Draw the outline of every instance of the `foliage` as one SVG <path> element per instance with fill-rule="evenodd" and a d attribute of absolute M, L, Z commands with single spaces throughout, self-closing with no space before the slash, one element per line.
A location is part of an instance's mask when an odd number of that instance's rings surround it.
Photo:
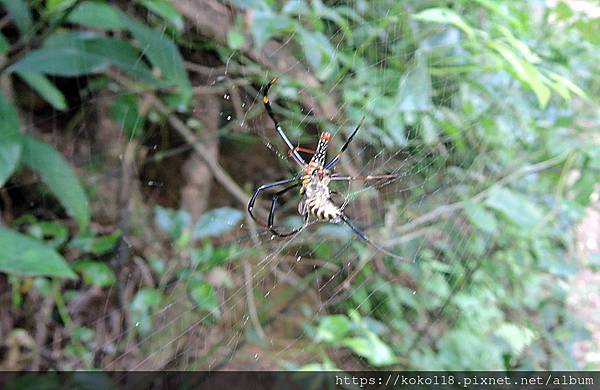
<path fill-rule="evenodd" d="M 349 131 L 365 114 L 366 124 L 357 137 L 362 163 L 381 161 L 381 155 L 389 155 L 385 168 L 404 172 L 396 198 L 384 200 L 389 237 L 402 239 L 411 223 L 432 215 L 395 248 L 417 261 L 413 264 L 398 264 L 387 258 L 376 263 L 363 246 L 337 251 L 351 237 L 338 227 L 323 226 L 318 233 L 332 240 L 297 247 L 297 253 L 308 253 L 340 270 L 350 267 L 349 257 L 358 247 L 359 263 L 352 263 L 348 284 L 326 267 L 293 274 L 297 281 L 270 298 L 267 283 L 253 283 L 242 270 L 251 260 L 262 281 L 286 279 L 263 262 L 281 253 L 276 243 L 242 241 L 244 213 L 234 199 L 214 197 L 211 209 L 194 219 L 189 211 L 153 204 L 137 204 L 146 213 L 141 223 L 134 209 L 133 222 L 123 217 L 104 228 L 94 206 L 100 186 L 90 177 L 99 167 L 68 161 L 61 141 L 69 132 L 60 128 L 50 137 L 22 124 L 27 108 L 9 88 L 0 93 L 0 188 L 4 212 L 6 197 L 31 171 L 45 183 L 35 191 L 49 191 L 58 203 L 34 212 L 17 206 L 15 218 L 0 221 L 0 271 L 8 276 L 14 307 L 21 307 L 30 283 L 41 296 L 52 298 L 70 341 L 65 346 L 65 361 L 50 368 L 94 368 L 95 328 L 72 319 L 68 307 L 87 289 L 105 291 L 130 289 L 131 302 L 119 302 L 132 331 L 110 346 L 126 356 L 133 338 L 163 349 L 199 325 L 212 329 L 234 317 L 236 292 L 253 289 L 253 299 L 246 297 L 249 313 L 222 332 L 224 341 L 246 326 L 245 338 L 268 351 L 256 322 L 268 325 L 275 306 L 296 303 L 294 292 L 314 289 L 315 280 L 336 280 L 348 298 L 329 305 L 326 311 L 303 307 L 301 339 L 311 353 L 311 361 L 302 368 L 345 368 L 335 352 L 347 352 L 362 366 L 439 370 L 563 369 L 582 368 L 572 347 L 593 329 L 566 311 L 571 279 L 590 264 L 575 260 L 573 229 L 589 207 L 600 176 L 600 156 L 597 137 L 599 84 L 595 76 L 600 21 L 571 8 L 566 0 L 553 6 L 509 0 L 397 1 L 228 1 L 235 15 L 223 39 L 212 39 L 187 27 L 174 2 L 138 0 L 130 14 L 108 1 L 55 1 L 27 3 L 21 0 L 0 2 L 13 24 L 0 30 L 1 78 L 25 85 L 60 116 L 85 111 L 72 104 L 64 80 L 90 81 L 74 88 L 77 95 L 115 93 L 108 115 L 121 125 L 125 141 L 136 147 L 162 138 L 178 117 L 191 127 L 205 118 L 193 115 L 192 99 L 203 99 L 192 86 L 189 63 L 201 57 L 209 67 L 226 63 L 226 74 L 208 87 L 240 90 L 252 99 L 267 73 L 280 75 L 276 111 L 293 138 L 308 143 L 314 126 Z M 266 66 L 260 58 L 273 40 L 282 42 L 315 83 Z M 220 138 L 247 152 L 260 140 L 221 122 Z M 314 104 L 336 101 L 337 115 L 307 115 L 305 95 L 315 96 Z M 161 316 L 181 304 L 181 330 Z M 132 288 L 122 276 L 133 272 L 144 281 Z M 247 109 L 241 122 L 262 112 L 258 105 Z M 149 103 L 163 101 L 165 110 Z M 274 168 L 284 175 L 286 164 Z M 246 234 L 257 239 L 251 227 Z"/>

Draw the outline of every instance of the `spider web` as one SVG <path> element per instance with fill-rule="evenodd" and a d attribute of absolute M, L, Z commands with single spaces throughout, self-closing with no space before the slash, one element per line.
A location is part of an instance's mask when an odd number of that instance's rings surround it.
<path fill-rule="evenodd" d="M 115 369 L 126 363 L 132 369 L 151 369 L 164 368 L 163 355 L 168 355 L 178 369 L 276 369 L 296 367 L 310 363 L 322 363 L 309 352 L 314 335 L 306 329 L 306 324 L 315 326 L 320 316 L 340 312 L 343 301 L 352 300 L 351 308 L 367 318 L 378 310 L 378 306 L 369 303 L 370 309 L 363 309 L 370 298 L 379 292 L 380 287 L 374 285 L 363 298 L 353 297 L 355 291 L 366 288 L 369 278 L 356 278 L 374 257 L 384 258 L 344 226 L 312 223 L 295 236 L 281 240 L 263 229 L 247 232 L 245 221 L 240 227 L 239 236 L 228 242 L 237 248 L 227 258 L 227 272 L 231 275 L 244 274 L 244 260 L 251 264 L 251 276 L 244 278 L 219 296 L 219 311 L 223 313 L 239 313 L 225 332 L 220 324 L 210 324 L 211 313 L 197 315 L 190 321 L 187 310 L 176 307 L 189 307 L 189 296 L 181 290 L 179 281 L 171 287 L 168 302 L 153 314 L 151 331 L 136 338 L 127 348 L 128 352 L 118 354 L 105 368 Z M 419 126 L 406 126 L 405 144 L 389 146 L 384 146 L 368 120 L 343 158 L 356 167 L 358 175 L 400 173 L 399 179 L 355 183 L 337 186 L 349 203 L 347 212 L 359 226 L 364 227 L 374 241 L 387 247 L 404 248 L 402 254 L 413 260 L 415 264 L 390 264 L 396 273 L 414 273 L 420 266 L 419 253 L 430 245 L 415 228 L 408 226 L 416 217 L 454 200 L 447 190 L 462 183 L 432 180 L 447 164 L 454 147 L 443 138 L 438 140 L 448 148 L 441 153 L 415 140 L 422 130 Z M 314 109 L 303 105 L 296 121 L 286 118 L 286 99 L 295 94 L 310 95 L 312 91 L 308 88 L 296 87 L 285 73 L 264 72 L 264 84 L 274 75 L 283 79 L 272 89 L 271 96 L 277 115 L 291 141 L 307 148 L 315 148 L 318 132 L 326 129 L 312 121 Z M 246 93 L 246 100 L 238 107 L 246 114 L 233 125 L 259 138 L 265 147 L 263 153 L 272 155 L 279 162 L 280 170 L 270 181 L 288 177 L 287 168 L 298 169 L 286 156 L 287 151 L 264 112 L 260 91 Z M 349 105 L 341 103 L 338 107 L 337 118 L 325 128 L 342 142 L 357 123 L 344 118 Z M 384 83 L 388 71 L 384 64 L 399 54 L 390 52 L 389 47 L 393 42 L 376 43 L 379 59 L 368 67 L 376 70 L 377 78 Z M 296 211 L 299 195 L 287 197 L 281 206 L 283 216 L 277 215 L 279 224 L 290 223 L 296 227 L 299 220 Z M 278 336 L 281 332 L 288 333 L 277 322 L 294 320 L 303 322 L 292 325 L 291 336 Z M 427 69 L 435 67 L 440 59 L 430 55 L 432 48 L 420 49 L 428 60 Z M 376 109 L 377 102 L 372 99 L 359 112 L 369 118 L 369 112 Z M 319 298 L 314 302 L 297 305 L 294 300 L 312 294 Z M 290 49 L 293 35 L 278 38 L 282 49 Z M 250 310 L 261 311 L 261 330 L 257 330 Z M 296 67 L 305 67 L 308 60 L 299 54 L 298 62 L 287 72 L 292 75 Z M 248 286 L 255 295 L 254 310 L 248 307 Z M 344 80 L 341 76 L 332 83 L 330 94 L 340 93 L 336 88 Z M 400 54 L 404 60 L 415 58 L 415 51 L 406 51 Z M 405 287 L 411 295 L 423 294 L 426 300 L 432 292 L 421 292 Z M 477 171 L 480 161 L 474 160 L 471 168 L 462 165 L 458 168 Z M 230 71 L 227 67 L 223 73 L 214 75 L 214 80 L 225 79 Z M 438 100 L 438 104 L 450 104 L 451 95 Z M 404 76 L 409 80 L 416 69 L 408 69 Z M 343 35 L 340 31 L 329 38 L 334 42 Z M 330 147 L 329 156 L 333 155 L 341 143 Z M 441 231 L 454 223 L 449 220 L 442 223 Z M 226 92 L 223 96 L 224 103 L 230 103 L 230 95 Z M 222 116 L 229 120 L 236 120 L 224 110 Z M 344 162 L 338 164 L 338 172 L 348 173 L 343 170 Z M 263 314 L 272 305 L 282 307 Z M 189 342 L 199 337 L 205 338 L 206 342 Z M 357 362 L 349 360 L 347 367 L 354 367 Z M 444 84 L 450 81 L 443 78 L 435 82 Z M 250 116 L 258 111 L 260 116 L 254 120 Z M 468 228 L 462 240 L 468 240 Z M 440 27 L 440 35 L 448 29 Z M 461 289 L 458 282 L 452 289 Z M 270 195 L 264 195 L 263 199 L 270 200 Z M 404 195 L 420 193 L 409 198 Z M 128 336 L 120 333 L 121 340 Z"/>
<path fill-rule="evenodd" d="M 394 286 L 399 301 L 437 302 L 438 314 L 445 309 L 444 295 L 420 284 L 418 279 L 431 274 L 432 267 L 440 266 L 434 255 L 435 250 L 451 250 L 455 260 L 443 263 L 449 275 L 474 271 L 468 265 L 472 228 L 449 218 L 440 219 L 432 228 L 427 217 L 445 214 L 457 200 L 456 189 L 472 189 L 473 177 L 483 170 L 491 151 L 482 146 L 471 154 L 477 156 L 470 161 L 451 159 L 456 144 L 449 135 L 428 134 L 436 139 L 429 144 L 421 141 L 426 129 L 417 121 L 410 123 L 411 112 L 405 110 L 398 134 L 381 134 L 380 126 L 370 120 L 379 103 L 376 98 L 369 98 L 365 107 L 337 104 L 336 118 L 326 118 L 328 127 L 314 123 L 313 108 L 302 104 L 300 113 L 292 111 L 301 96 L 311 96 L 312 89 L 302 87 L 289 76 L 298 68 L 306 68 L 309 59 L 294 50 L 292 34 L 277 37 L 282 49 L 293 51 L 299 62 L 283 73 L 263 72 L 264 83 L 276 74 L 281 80 L 270 92 L 276 114 L 292 142 L 310 148 L 315 147 L 319 131 L 328 130 L 340 143 L 330 146 L 329 157 L 333 156 L 363 114 L 368 119 L 336 168 L 339 173 L 360 175 L 398 173 L 398 179 L 335 185 L 349 205 L 345 212 L 377 243 L 414 261 L 408 264 L 391 262 L 343 226 L 323 223 L 312 223 L 294 236 L 282 240 L 244 220 L 232 234 L 214 240 L 214 248 L 225 248 L 218 269 L 201 273 L 199 263 L 190 261 L 190 252 L 179 252 L 173 243 L 163 242 L 159 251 L 168 267 L 172 265 L 181 272 L 187 262 L 191 274 L 198 273 L 216 287 L 219 317 L 215 320 L 214 313 L 195 310 L 184 280 L 161 281 L 157 287 L 163 291 L 163 298 L 146 320 L 152 327 L 141 333 L 138 322 L 131 322 L 122 330 L 96 342 L 91 352 L 101 358 L 100 368 L 111 370 L 194 369 L 271 369 L 294 368 L 313 363 L 325 364 L 324 356 L 314 353 L 315 331 L 322 316 L 355 312 L 377 329 L 386 316 L 383 299 L 379 304 L 376 298 Z M 249 86 L 243 90 L 241 103 L 235 108 L 229 93 L 222 94 L 224 109 L 221 116 L 238 135 L 249 136 L 263 144 L 264 161 L 276 162 L 267 172 L 245 180 L 255 186 L 289 176 L 289 168 L 297 169 L 287 158 L 284 146 L 264 112 L 257 86 Z M 419 48 L 393 52 L 396 41 L 376 41 L 377 60 L 366 68 L 375 71 L 377 84 L 385 84 L 391 75 L 386 63 L 399 59 L 413 66 L 419 54 L 426 61 L 427 77 L 431 77 L 430 70 L 449 61 L 434 53 L 438 49 L 461 59 L 454 29 L 441 26 L 437 37 L 425 40 Z M 413 315 L 405 334 L 399 337 L 397 329 L 389 332 L 398 343 L 397 355 L 406 360 L 413 348 L 427 342 L 429 332 L 435 332 L 435 320 Z M 436 75 L 432 89 L 442 93 L 434 99 L 437 106 L 457 105 L 456 77 Z M 107 294 L 95 317 L 84 325 L 92 330 L 107 326 L 122 310 Z M 300 199 L 297 192 L 285 198 L 277 216 L 278 224 L 298 225 L 297 204 Z M 328 357 L 341 369 L 366 368 L 357 356 L 337 350 Z M 207 80 L 216 86 L 232 74 L 249 79 L 256 76 L 255 70 L 231 69 L 227 60 L 224 72 L 216 71 Z M 447 296 L 456 296 L 467 284 L 464 274 L 447 285 Z M 141 185 L 177 196 L 180 190 L 149 179 Z M 343 92 L 338 87 L 354 75 L 345 74 L 333 79 L 329 93 L 337 99 Z M 414 73 L 422 70 L 415 66 L 406 69 L 398 88 L 411 88 Z M 147 287 L 142 279 L 124 284 L 123 289 L 132 291 Z M 378 277 L 371 266 L 375 262 L 391 280 L 374 282 Z M 451 248 L 443 248 L 447 232 L 460 235 Z M 97 98 L 91 98 L 75 108 L 82 110 L 97 103 Z M 73 162 L 78 168 L 94 163 L 90 152 L 88 160 Z M 131 233 L 123 238 L 134 246 L 140 240 Z M 464 135 L 476 130 L 474 123 L 459 129 Z M 103 172 L 91 180 L 103 181 L 102 176 L 117 176 L 116 172 Z M 36 184 L 37 180 L 17 185 L 23 191 Z M 242 162 L 255 157 L 241 152 L 236 158 Z M 333 42 L 343 39 L 342 30 L 328 38 Z M 265 195 L 259 207 L 267 207 L 271 196 Z M 354 8 L 375 6 L 357 1 Z M 194 252 L 208 244 L 193 243 Z M 508 104 L 502 104 L 493 110 L 511 109 Z M 244 113 L 242 118 L 235 117 L 229 110 Z M 178 150 L 191 153 L 187 145 Z M 49 125 L 37 121 L 33 127 Z M 49 121 L 61 119 L 57 113 Z M 485 189 L 466 194 L 474 196 Z M 231 200 L 230 207 L 241 208 Z M 260 180 L 267 175 L 271 180 Z"/>

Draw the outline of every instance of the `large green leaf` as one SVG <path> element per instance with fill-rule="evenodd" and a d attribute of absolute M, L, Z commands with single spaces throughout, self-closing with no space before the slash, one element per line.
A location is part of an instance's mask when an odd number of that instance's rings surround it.
<path fill-rule="evenodd" d="M 103 30 L 122 30 L 127 28 L 126 20 L 123 17 L 123 13 L 118 9 L 109 4 L 89 1 L 83 2 L 72 11 L 68 18 L 69 22 L 85 26 Z"/>
<path fill-rule="evenodd" d="M 151 63 L 159 69 L 161 73 L 161 79 L 166 80 L 176 85 L 181 89 L 180 93 L 191 99 L 191 85 L 183 63 L 183 60 L 175 43 L 163 33 L 156 31 L 134 20 L 129 19 L 128 27 L 134 37 L 141 45 L 140 50 L 147 56 Z"/>
<path fill-rule="evenodd" d="M 155 77 L 151 74 L 150 70 L 140 58 L 139 51 L 126 41 L 120 39 L 103 37 L 90 33 L 69 32 L 54 34 L 47 39 L 42 48 L 32 51 L 19 61 L 8 68 L 7 72 L 26 71 L 67 77 L 104 72 L 112 65 L 145 81 L 156 83 Z"/>
<path fill-rule="evenodd" d="M 63 257 L 53 249 L 33 238 L 8 229 L 0 228 L 0 271 L 13 275 L 26 276 L 50 276 L 77 279 L 77 277 L 69 267 Z"/>
<path fill-rule="evenodd" d="M 34 72 L 18 72 L 17 74 L 45 100 L 53 106 L 56 110 L 65 111 L 67 108 L 67 104 L 64 96 L 61 91 L 56 88 L 44 75 Z"/>
<path fill-rule="evenodd" d="M 0 188 L 6 181 L 12 175 L 18 164 L 20 159 L 22 150 L 21 141 L 19 120 L 17 112 L 12 104 L 0 90 Z"/>
<path fill-rule="evenodd" d="M 88 225 L 90 218 L 90 213 L 88 201 L 84 191 L 74 171 L 57 151 L 53 147 L 30 136 L 25 135 L 23 138 L 23 163 L 38 173 L 54 194 L 58 199 L 69 215 L 76 219 L 81 230 Z"/>
<path fill-rule="evenodd" d="M 22 36 L 30 32 L 32 25 L 32 19 L 29 6 L 24 0 L 0 0 L 0 1 L 13 19 Z"/>

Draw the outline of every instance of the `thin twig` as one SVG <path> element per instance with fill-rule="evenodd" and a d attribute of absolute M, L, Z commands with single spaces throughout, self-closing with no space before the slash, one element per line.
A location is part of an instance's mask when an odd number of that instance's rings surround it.
<path fill-rule="evenodd" d="M 564 160 L 568 154 L 562 154 L 558 156 L 538 163 L 525 166 L 518 170 L 502 178 L 489 187 L 470 198 L 470 201 L 478 201 L 487 196 L 490 192 L 527 174 L 545 170 L 551 168 Z M 448 216 L 464 208 L 466 201 L 460 201 L 454 203 L 440 206 L 429 212 L 409 222 L 398 227 L 396 231 L 400 234 L 414 230 L 416 228 L 445 216 Z M 405 240 L 401 237 L 388 240 L 383 244 L 386 246 L 392 246 Z"/>

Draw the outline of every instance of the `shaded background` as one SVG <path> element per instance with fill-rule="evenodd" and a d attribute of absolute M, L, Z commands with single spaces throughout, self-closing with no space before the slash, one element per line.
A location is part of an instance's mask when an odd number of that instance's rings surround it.
<path fill-rule="evenodd" d="M 30 2 L 4 0 L 0 20 L 0 116 L 0 369 L 39 369 L 372 369 L 381 368 L 430 370 L 599 369 L 600 359 L 600 216 L 597 185 L 600 172 L 598 51 L 600 36 L 600 8 L 591 1 L 307 1 L 139 0 L 132 2 L 54 0 Z M 245 214 L 249 196 L 258 185 L 290 176 L 296 171 L 261 104 L 260 87 L 275 75 L 280 79 L 271 96 L 275 110 L 292 142 L 314 148 L 320 130 L 332 131 L 336 151 L 364 114 L 366 123 L 336 169 L 349 175 L 399 173 L 394 180 L 335 186 L 348 203 L 347 213 L 377 242 L 415 262 L 405 264 L 375 251 L 343 227 L 328 224 L 312 225 L 290 239 L 277 239 L 259 227 Z M 290 193 L 282 200 L 277 224 L 297 227 L 299 194 Z M 258 202 L 260 218 L 265 218 L 270 194 Z"/>

